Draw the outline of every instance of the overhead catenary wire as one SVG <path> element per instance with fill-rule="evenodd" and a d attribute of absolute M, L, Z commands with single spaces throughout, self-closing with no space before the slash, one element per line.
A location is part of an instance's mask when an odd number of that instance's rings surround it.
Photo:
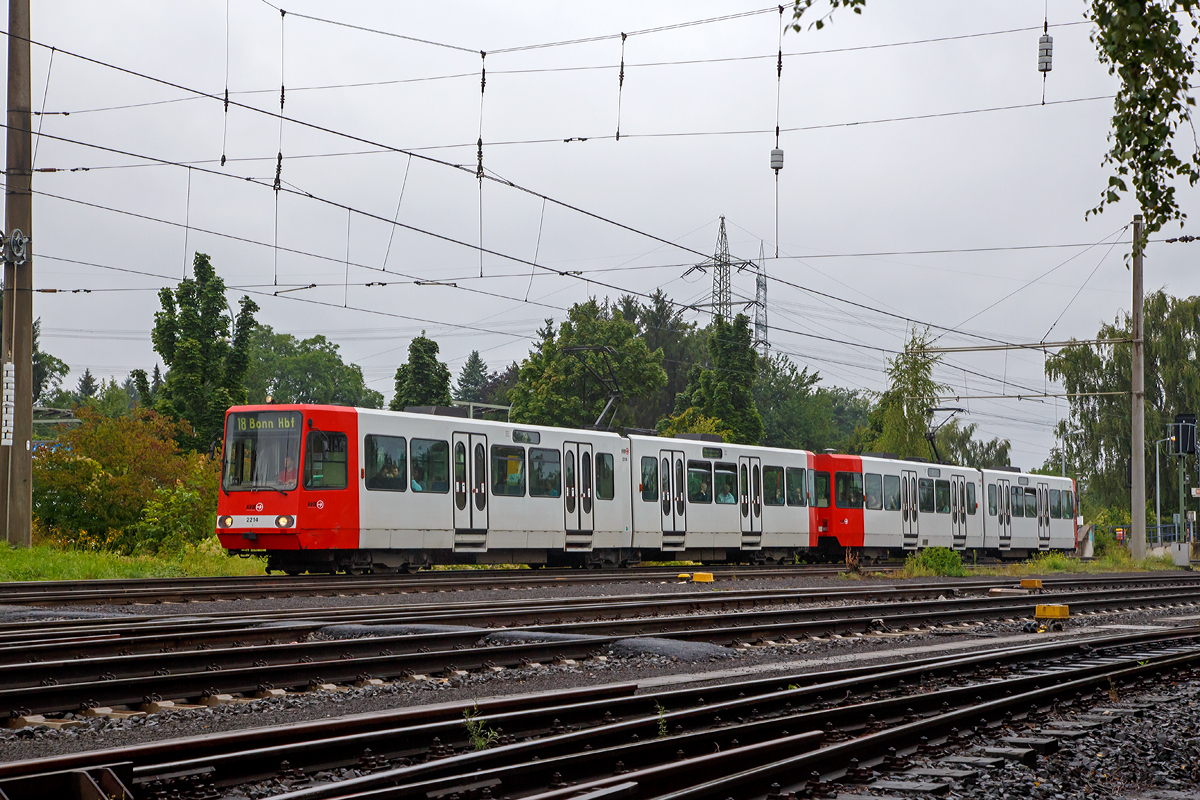
<path fill-rule="evenodd" d="M 224 97 L 223 126 L 220 165 L 225 167 L 226 161 L 226 150 L 228 126 L 229 102 L 230 49 L 230 0 L 226 0 L 226 16 L 225 59 L 225 76 Z"/>
<path fill-rule="evenodd" d="M 34 140 L 34 147 L 31 162 L 31 169 L 36 167 L 39 146 L 46 103 L 47 101 L 54 58 L 55 48 L 51 48 L 49 60 L 42 104 L 42 115 L 39 115 L 37 135 Z"/>

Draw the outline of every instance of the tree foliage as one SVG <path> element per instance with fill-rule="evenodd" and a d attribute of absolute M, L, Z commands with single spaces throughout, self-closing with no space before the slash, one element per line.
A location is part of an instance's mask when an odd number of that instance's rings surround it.
<path fill-rule="evenodd" d="M 807 368 L 800 369 L 785 355 L 777 353 L 761 362 L 754 388 L 754 401 L 762 416 L 763 430 L 761 444 L 772 447 L 818 451 L 833 446 L 840 437 L 834 417 L 832 397 L 818 386 L 821 380 L 818 373 L 809 373 Z"/>
<path fill-rule="evenodd" d="M 52 355 L 41 350 L 39 345 L 40 329 L 40 318 L 33 323 L 32 345 L 33 349 L 32 374 L 34 404 L 39 403 L 43 397 L 54 393 L 61 385 L 63 380 L 69 371 L 69 367 L 66 363 Z"/>
<path fill-rule="evenodd" d="M 159 294 L 163 309 L 156 314 L 152 337 L 155 348 L 169 370 L 156 399 L 156 409 L 174 418 L 186 421 L 191 429 L 181 434 L 180 443 L 185 449 L 205 450 L 222 435 L 225 411 L 232 405 L 246 403 L 244 380 L 250 360 L 250 333 L 255 324 L 253 314 L 259 307 L 247 296 L 242 297 L 231 335 L 231 320 L 226 312 L 225 285 L 213 268 L 207 255 L 196 252 L 193 264 L 193 276 L 180 282 L 176 289 L 163 288 Z"/>
<path fill-rule="evenodd" d="M 973 438 L 978 426 L 974 423 L 960 425 L 958 420 L 952 420 L 938 429 L 935 439 L 941 459 L 948 463 L 964 465 L 976 469 L 984 469 L 1010 466 L 1010 456 L 1011 442 L 997 438 L 986 441 Z"/>
<path fill-rule="evenodd" d="M 462 402 L 488 402 L 483 399 L 483 393 L 488 381 L 488 374 L 487 367 L 478 350 L 472 350 L 462 367 L 454 390 L 455 399 Z"/>
<path fill-rule="evenodd" d="M 687 388 L 676 397 L 675 417 L 694 407 L 701 415 L 719 420 L 732 435 L 731 442 L 757 445 L 763 436 L 763 420 L 755 404 L 754 389 L 758 371 L 758 356 L 753 347 L 753 336 L 747 316 L 739 313 L 731 323 L 718 316 L 714 319 L 708 341 L 708 350 L 712 368 L 692 367 Z M 671 424 L 669 419 L 660 423 L 660 430 Z"/>
<path fill-rule="evenodd" d="M 694 366 L 707 361 L 707 331 L 698 328 L 695 323 L 686 322 L 683 318 L 684 309 L 671 301 L 661 289 L 657 289 L 644 304 L 629 296 L 622 297 L 617 304 L 625 320 L 635 323 L 639 335 L 646 344 L 648 351 L 663 350 L 662 365 L 667 380 L 661 389 L 631 401 L 629 407 L 634 426 L 642 428 L 654 428 L 657 422 L 673 412 L 676 395 L 686 390 L 689 370 Z"/>
<path fill-rule="evenodd" d="M 450 392 L 451 374 L 446 364 L 438 360 L 439 347 L 436 342 L 425 337 L 422 330 L 422 335 L 415 338 L 410 342 L 407 362 L 398 368 L 395 377 L 395 393 L 390 405 L 390 410 L 401 411 L 410 406 L 449 406 L 452 402 Z"/>
<path fill-rule="evenodd" d="M 86 400 L 95 396 L 100 386 L 88 367 L 80 377 L 76 389 L 76 395 L 82 400 Z"/>
<path fill-rule="evenodd" d="M 1130 391 L 1131 385 L 1131 346 L 1127 343 L 1105 346 L 1082 344 L 1064 348 L 1047 360 L 1047 376 L 1061 382 L 1069 396 L 1070 416 L 1058 426 L 1060 438 L 1068 429 L 1080 431 L 1070 437 L 1071 464 L 1086 478 L 1086 489 L 1091 505 L 1129 509 L 1127 464 L 1131 449 Z M 1165 437 L 1168 424 L 1176 414 L 1200 412 L 1200 296 L 1174 298 L 1159 290 L 1144 297 L 1145 411 L 1145 442 L 1136 444 L 1144 449 L 1147 466 L 1154 463 L 1154 442 Z M 1166 457 L 1167 445 L 1162 446 L 1161 498 L 1164 516 L 1178 510 L 1177 493 L 1172 490 L 1178 479 L 1178 459 Z M 1123 313 L 1111 324 L 1102 324 L 1095 338 L 1129 340 L 1131 328 L 1129 316 Z M 1153 470 L 1146 469 L 1147 496 L 1153 498 Z"/>
<path fill-rule="evenodd" d="M 171 489 L 190 475 L 196 462 L 208 462 L 204 455 L 183 455 L 177 443 L 184 425 L 147 409 L 139 409 L 132 415 L 110 417 L 85 405 L 75 411 L 81 423 L 61 432 L 55 446 L 37 448 L 33 457 L 34 473 L 33 508 L 39 531 L 57 542 L 92 549 L 101 548 L 135 552 L 139 546 L 134 529 L 158 489 Z M 209 517 L 209 535 L 216 497 L 215 488 L 203 509 Z"/>
<path fill-rule="evenodd" d="M 1200 27 L 1200 0 L 1090 0 L 1087 16 L 1097 27 L 1091 34 L 1099 59 L 1121 81 L 1115 98 L 1109 138 L 1110 148 L 1102 162 L 1113 169 L 1099 202 L 1088 214 L 1099 213 L 1131 191 L 1145 217 L 1145 236 L 1161 229 L 1168 222 L 1187 218 L 1178 205 L 1172 180 L 1182 177 L 1194 186 L 1200 178 L 1200 146 L 1193 145 L 1191 157 L 1182 160 L 1173 149 L 1175 134 L 1181 124 L 1191 125 L 1190 109 L 1195 103 L 1190 94 Z M 829 11 L 811 23 L 817 29 L 824 27 L 838 8 L 849 8 L 860 14 L 867 0 L 829 0 Z M 801 20 L 816 0 L 795 0 L 793 7 L 793 28 L 801 31 Z M 1135 243 L 1135 250 L 1143 247 L 1144 241 Z"/>
<path fill-rule="evenodd" d="M 264 403 L 267 397 L 278 403 L 307 403 L 352 406 L 367 408 L 382 408 L 384 396 L 366 386 L 360 366 L 343 362 L 338 347 L 321 334 L 301 341 L 288 334 L 275 333 L 270 326 L 257 325 L 251 335 L 250 362 L 246 377 L 247 399 L 250 403 Z"/>
<path fill-rule="evenodd" d="M 925 352 L 930 337 L 928 329 L 921 332 L 913 330 L 903 352 L 889 360 L 886 374 L 889 380 L 889 387 L 881 396 L 879 403 L 869 416 L 869 425 L 877 431 L 871 443 L 871 450 L 894 453 L 903 458 L 909 457 L 932 458 L 932 452 L 926 437 L 931 409 L 937 405 L 937 396 L 947 389 L 932 378 L 933 369 L 941 360 L 941 356 Z"/>
<path fill-rule="evenodd" d="M 557 331 L 544 331 L 539 344 L 520 365 L 515 385 L 508 392 L 514 422 L 581 428 L 594 424 L 609 400 L 609 392 L 594 375 L 608 377 L 610 366 L 624 400 L 646 397 L 666 383 L 662 350 L 651 351 L 638 335 L 636 325 L 626 319 L 620 310 L 593 300 L 573 305 Z M 613 419 L 614 427 L 628 426 L 631 420 L 629 408 L 621 402 Z M 568 349 L 576 346 L 602 346 L 613 349 L 615 356 L 593 351 L 572 351 Z"/>

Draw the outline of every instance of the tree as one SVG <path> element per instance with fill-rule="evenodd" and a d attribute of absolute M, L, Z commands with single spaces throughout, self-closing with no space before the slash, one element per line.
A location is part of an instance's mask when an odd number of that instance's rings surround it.
<path fill-rule="evenodd" d="M 1079 344 L 1064 348 L 1047 360 L 1046 371 L 1049 378 L 1060 381 L 1069 395 L 1070 417 L 1059 424 L 1059 439 L 1069 430 L 1079 431 L 1070 435 L 1070 462 L 1085 478 L 1091 506 L 1129 510 L 1127 461 L 1131 450 L 1129 395 L 1131 384 L 1131 356 L 1129 343 L 1110 345 Z M 1154 462 L 1154 442 L 1166 436 L 1167 426 L 1176 414 L 1200 412 L 1200 369 L 1195 358 L 1200 349 L 1200 296 L 1174 298 L 1159 290 L 1143 298 L 1146 406 L 1145 441 L 1134 445 L 1143 447 L 1148 465 Z M 1160 494 L 1164 516 L 1178 511 L 1177 493 L 1169 488 L 1178 485 L 1178 458 L 1165 457 L 1160 460 L 1162 490 Z M 1096 339 L 1129 340 L 1131 327 L 1128 315 L 1123 313 L 1113 323 L 1100 325 Z M 1147 496 L 1153 498 L 1154 473 L 1147 469 Z"/>
<path fill-rule="evenodd" d="M 835 445 L 840 436 L 834 419 L 832 396 L 818 387 L 821 377 L 816 373 L 809 373 L 807 368 L 800 370 L 785 354 L 775 353 L 772 357 L 762 360 L 754 388 L 754 401 L 762 416 L 763 434 L 761 442 L 764 446 L 818 451 Z"/>
<path fill-rule="evenodd" d="M 926 437 L 931 409 L 937 405 L 937 396 L 947 388 L 932 379 L 933 368 L 941 361 L 941 356 L 929 354 L 925 349 L 929 343 L 929 330 L 918 333 L 914 328 L 903 352 L 890 359 L 886 371 L 889 381 L 889 388 L 881 397 L 880 402 L 868 421 L 879 430 L 872 444 L 872 450 L 894 453 L 903 458 L 911 457 L 932 458 L 932 452 Z"/>
<path fill-rule="evenodd" d="M 225 412 L 231 405 L 246 403 L 245 377 L 250 361 L 250 336 L 258 306 L 246 295 L 241 299 L 236 321 L 226 314 L 225 284 L 213 268 L 207 255 L 196 252 L 193 264 L 193 276 L 180 282 L 176 289 L 164 288 L 159 292 L 162 310 L 156 313 L 151 341 L 169 370 L 157 394 L 156 408 L 174 419 L 187 421 L 191 430 L 181 435 L 180 445 L 186 449 L 205 450 L 222 436 Z"/>
<path fill-rule="evenodd" d="M 455 399 L 462 402 L 483 402 L 483 392 L 488 380 L 487 366 L 481 357 L 478 350 L 473 350 L 469 355 L 462 368 L 454 392 Z"/>
<path fill-rule="evenodd" d="M 395 394 L 389 407 L 396 412 L 411 406 L 450 406 L 452 402 L 450 394 L 451 374 L 446 364 L 438 360 L 439 347 L 436 342 L 425 337 L 423 330 L 421 335 L 411 340 L 408 351 L 408 362 L 398 368 L 395 377 Z"/>
<path fill-rule="evenodd" d="M 695 408 L 701 415 L 719 420 L 732 434 L 731 442 L 757 445 L 763 436 L 763 420 L 755 405 L 754 388 L 758 370 L 758 357 L 753 347 L 753 337 L 747 316 L 739 313 L 731 324 L 719 316 L 714 319 L 708 342 L 708 352 L 712 365 L 711 369 L 694 366 L 690 370 L 687 388 L 676 397 L 675 417 Z M 670 425 L 670 419 L 660 422 L 660 431 Z"/>
<path fill-rule="evenodd" d="M 650 351 L 638 335 L 635 324 L 626 320 L 621 312 L 592 300 L 572 306 L 557 332 L 543 338 L 519 367 L 516 384 L 508 391 L 514 422 L 578 428 L 593 425 L 609 400 L 609 391 L 595 376 L 608 377 L 610 368 L 624 400 L 644 397 L 665 385 L 666 375 L 661 365 L 663 355 L 661 350 Z M 627 426 L 632 419 L 628 408 L 619 404 L 612 422 L 613 427 Z M 592 351 L 573 351 L 571 347 L 610 347 L 615 354 Z"/>
<path fill-rule="evenodd" d="M 85 400 L 95 396 L 99 388 L 96 380 L 90 372 L 90 368 L 85 368 L 85 371 L 78 381 L 76 390 L 76 394 L 80 400 Z"/>
<path fill-rule="evenodd" d="M 630 414 L 636 427 L 653 428 L 658 421 L 670 415 L 674 409 L 675 397 L 686 389 L 689 369 L 707 360 L 707 331 L 698 329 L 696 324 L 683 321 L 683 307 L 673 304 L 661 289 L 657 289 L 645 304 L 638 304 L 631 296 L 622 297 L 616 304 L 625 320 L 635 322 L 639 334 L 650 353 L 660 349 L 663 353 L 662 367 L 667 375 L 663 389 L 629 402 Z"/>
<path fill-rule="evenodd" d="M 298 341 L 293 335 L 275 333 L 271 327 L 259 324 L 250 336 L 250 362 L 246 377 L 247 402 L 255 404 L 264 403 L 269 396 L 277 403 L 308 403 L 352 406 L 366 408 L 382 408 L 383 395 L 367 387 L 359 365 L 343 363 L 338 347 L 321 335 Z"/>
<path fill-rule="evenodd" d="M 1200 178 L 1200 145 L 1195 145 L 1191 156 L 1185 162 L 1173 150 L 1174 135 L 1182 123 L 1191 126 L 1191 77 L 1196 68 L 1196 49 L 1200 42 L 1200 0 L 1091 0 L 1087 16 L 1097 26 L 1091 37 L 1100 60 L 1121 81 L 1115 98 L 1109 138 L 1110 148 L 1102 163 L 1113 168 L 1099 203 L 1086 214 L 1098 214 L 1130 191 L 1129 183 L 1145 219 L 1144 238 L 1157 231 L 1170 221 L 1187 219 L 1177 202 L 1171 181 L 1181 176 L 1194 186 Z M 812 22 L 820 30 L 838 8 L 849 8 L 859 15 L 867 0 L 829 0 L 830 12 Z M 793 29 L 801 31 L 801 19 L 817 0 L 796 0 L 793 9 Z M 1184 35 L 1180 21 L 1185 14 L 1193 30 Z M 1145 239 L 1134 244 L 1137 251 L 1144 245 Z"/>
<path fill-rule="evenodd" d="M 480 394 L 483 402 L 496 405 L 511 405 L 509 394 L 511 390 L 516 384 L 519 371 L 519 365 L 514 361 L 504 371 L 494 371 L 489 374 Z"/>
<path fill-rule="evenodd" d="M 41 350 L 39 345 L 40 327 L 40 318 L 34 321 L 32 338 L 33 354 L 32 371 L 34 404 L 39 403 L 44 395 L 50 395 L 61 386 L 62 381 L 69 372 L 69 368 L 67 364 L 54 356 Z"/>
<path fill-rule="evenodd" d="M 1010 441 L 994 438 L 989 441 L 976 440 L 973 436 L 978 427 L 975 423 L 960 425 L 958 420 L 952 420 L 938 429 L 935 439 L 941 459 L 945 462 L 962 465 L 977 469 L 986 469 L 1010 466 Z"/>

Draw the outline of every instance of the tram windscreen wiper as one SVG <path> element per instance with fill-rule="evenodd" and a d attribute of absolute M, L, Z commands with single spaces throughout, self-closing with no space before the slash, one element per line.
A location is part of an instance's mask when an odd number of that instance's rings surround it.
<path fill-rule="evenodd" d="M 255 487 L 251 489 L 251 493 L 256 493 L 263 490 L 272 490 L 278 492 L 283 495 L 287 497 L 287 492 L 277 487 L 271 486 L 262 486 L 260 487 Z"/>

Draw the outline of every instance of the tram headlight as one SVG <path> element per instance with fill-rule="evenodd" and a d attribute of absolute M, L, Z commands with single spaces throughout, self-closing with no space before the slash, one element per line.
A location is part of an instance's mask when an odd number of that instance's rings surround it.
<path fill-rule="evenodd" d="M 217 522 L 218 527 L 223 528 L 228 528 L 233 527 L 234 521 L 232 516 L 225 515 L 223 516 L 219 516 Z"/>
<path fill-rule="evenodd" d="M 281 515 L 276 518 L 275 523 L 278 528 L 291 528 L 295 523 L 295 517 L 288 515 Z"/>

